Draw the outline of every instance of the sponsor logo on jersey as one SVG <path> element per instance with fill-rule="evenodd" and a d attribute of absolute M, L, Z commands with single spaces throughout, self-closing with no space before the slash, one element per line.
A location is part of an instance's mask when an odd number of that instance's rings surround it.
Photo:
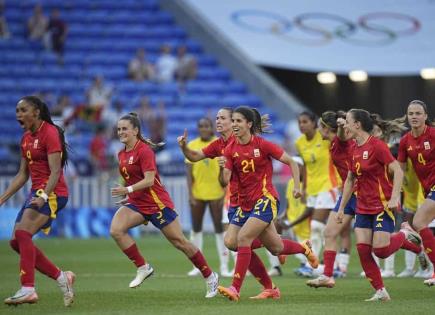
<path fill-rule="evenodd" d="M 367 160 L 368 158 L 368 151 L 364 151 L 362 157 L 362 159 Z"/>
<path fill-rule="evenodd" d="M 254 157 L 259 157 L 260 156 L 260 152 L 259 149 L 254 149 L 253 153 L 254 151 Z"/>
<path fill-rule="evenodd" d="M 427 141 L 426 141 L 423 143 L 424 145 L 425 150 L 430 150 L 430 143 Z"/>

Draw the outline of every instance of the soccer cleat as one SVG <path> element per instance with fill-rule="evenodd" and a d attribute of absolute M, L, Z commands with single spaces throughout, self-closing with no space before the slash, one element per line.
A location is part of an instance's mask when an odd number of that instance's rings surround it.
<path fill-rule="evenodd" d="M 201 275 L 201 271 L 197 268 L 196 267 L 194 268 L 186 274 L 189 276 L 192 277 L 199 276 Z"/>
<path fill-rule="evenodd" d="M 428 286 L 431 287 L 429 286 L 434 286 L 435 284 L 435 272 L 430 279 L 424 280 L 424 282 L 423 283 Z"/>
<path fill-rule="evenodd" d="M 312 250 L 311 240 L 306 240 L 299 244 L 305 249 L 305 251 L 304 255 L 306 256 L 308 261 L 312 268 L 316 269 L 317 268 L 319 264 L 319 260 L 318 259 Z"/>
<path fill-rule="evenodd" d="M 429 267 L 430 263 L 426 254 L 424 250 L 422 250 L 418 255 L 417 253 L 417 258 L 419 262 L 420 266 L 422 270 L 427 270 Z"/>
<path fill-rule="evenodd" d="M 74 294 L 73 285 L 76 277 L 74 273 L 70 271 L 66 271 L 64 272 L 62 271 L 58 279 L 57 278 L 58 285 L 62 292 L 63 292 L 64 298 L 64 305 L 68 307 L 73 303 L 74 299 Z"/>
<path fill-rule="evenodd" d="M 395 275 L 394 271 L 388 270 L 381 270 L 381 277 L 384 278 L 392 278 L 396 277 L 396 273 Z"/>
<path fill-rule="evenodd" d="M 360 274 L 360 277 L 365 278 L 366 278 L 366 275 L 364 271 L 363 270 Z"/>
<path fill-rule="evenodd" d="M 398 278 L 402 278 L 413 277 L 415 273 L 412 269 L 407 269 L 407 268 L 402 271 L 402 272 L 397 275 Z"/>
<path fill-rule="evenodd" d="M 131 288 L 135 288 L 141 285 L 143 282 L 145 280 L 152 275 L 154 271 L 152 267 L 147 263 L 148 264 L 146 264 L 142 266 L 137 269 L 137 274 L 135 278 L 130 282 L 129 287 Z"/>
<path fill-rule="evenodd" d="M 232 301 L 238 302 L 240 298 L 239 294 L 236 289 L 232 286 L 231 286 L 227 288 L 222 286 L 218 286 L 218 292 L 225 297 Z"/>
<path fill-rule="evenodd" d="M 220 272 L 220 276 L 223 277 L 224 277 L 228 278 L 233 277 L 233 272 L 228 270 L 229 269 L 223 268 L 221 268 Z"/>
<path fill-rule="evenodd" d="M 419 246 L 422 244 L 422 240 L 419 234 L 412 228 L 408 222 L 403 222 L 401 225 L 401 230 L 405 235 L 407 240 Z"/>
<path fill-rule="evenodd" d="M 313 277 L 313 269 L 304 265 L 299 268 L 294 270 L 295 274 L 299 276 L 309 278 Z"/>
<path fill-rule="evenodd" d="M 388 293 L 385 288 L 384 288 L 377 290 L 373 296 L 369 299 L 364 300 L 370 302 L 380 301 L 384 302 L 388 301 L 392 300 L 391 299 Z"/>
<path fill-rule="evenodd" d="M 346 272 L 341 270 L 340 268 L 335 268 L 337 269 L 334 269 L 333 273 L 333 277 L 336 278 L 345 278 L 347 274 Z"/>
<path fill-rule="evenodd" d="M 268 275 L 271 276 L 282 276 L 283 274 L 283 273 L 280 266 L 275 266 L 273 267 L 268 271 Z"/>
<path fill-rule="evenodd" d="M 276 287 L 272 289 L 265 289 L 259 294 L 249 298 L 252 299 L 256 299 L 260 300 L 267 299 L 280 299 L 280 291 L 278 287 Z"/>
<path fill-rule="evenodd" d="M 427 270 L 423 270 L 419 269 L 414 275 L 414 278 L 424 278 L 426 279 L 431 278 L 431 277 L 433 273 L 433 268 L 431 264 L 430 263 L 429 268 L 425 269 Z"/>
<path fill-rule="evenodd" d="M 14 296 L 6 298 L 3 302 L 8 305 L 13 305 L 28 304 L 33 304 L 38 302 L 38 296 L 35 290 L 30 290 L 30 291 L 22 289 L 18 290 Z"/>
<path fill-rule="evenodd" d="M 218 274 L 214 272 L 212 272 L 212 273 L 206 280 L 207 288 L 207 292 L 205 296 L 207 298 L 211 298 L 216 296 L 218 292 L 218 288 L 219 280 Z"/>
<path fill-rule="evenodd" d="M 332 288 L 335 286 L 335 281 L 333 277 L 329 277 L 324 275 L 320 275 L 318 278 L 310 280 L 309 279 L 306 283 L 307 286 L 317 288 L 321 287 Z"/>

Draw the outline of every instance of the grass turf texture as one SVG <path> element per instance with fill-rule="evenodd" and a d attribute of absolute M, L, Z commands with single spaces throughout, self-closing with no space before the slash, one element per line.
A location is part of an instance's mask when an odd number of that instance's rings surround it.
<path fill-rule="evenodd" d="M 155 270 L 155 274 L 136 289 L 129 289 L 128 285 L 135 275 L 135 267 L 116 246 L 112 240 L 101 239 L 85 240 L 74 240 L 52 239 L 37 240 L 36 244 L 57 264 L 62 268 L 74 271 L 77 276 L 75 287 L 76 298 L 72 308 L 64 308 L 61 293 L 55 282 L 37 272 L 36 283 L 39 300 L 38 304 L 13 307 L 0 304 L 0 314 L 106 314 L 202 314 L 265 314 L 380 314 L 435 314 L 435 288 L 424 287 L 421 279 L 388 279 L 384 281 L 392 299 L 390 303 L 371 303 L 363 301 L 374 293 L 367 280 L 359 278 L 360 268 L 358 258 L 354 248 L 348 278 L 338 280 L 334 289 L 313 289 L 305 285 L 306 280 L 293 275 L 293 269 L 297 267 L 297 261 L 293 258 L 288 258 L 287 264 L 283 266 L 284 276 L 272 278 L 281 291 L 281 300 L 253 301 L 248 298 L 259 293 L 261 288 L 251 276 L 247 278 L 242 289 L 240 302 L 235 303 L 218 296 L 212 299 L 205 299 L 205 284 L 201 277 L 187 278 L 186 274 L 192 267 L 184 255 L 176 250 L 160 235 L 151 234 L 143 236 L 137 243 L 146 259 L 151 263 Z M 18 267 L 18 255 L 9 248 L 8 242 L 0 241 L 0 296 L 2 300 L 11 295 L 19 288 Z M 204 253 L 212 267 L 217 270 L 218 262 L 215 247 L 214 237 L 208 235 L 204 240 Z M 396 255 L 396 272 L 403 270 L 403 251 Z M 221 278 L 221 285 L 229 286 L 232 281 L 228 278 Z M 268 261 L 262 253 L 266 265 Z M 263 253 L 263 248 L 256 251 Z"/>

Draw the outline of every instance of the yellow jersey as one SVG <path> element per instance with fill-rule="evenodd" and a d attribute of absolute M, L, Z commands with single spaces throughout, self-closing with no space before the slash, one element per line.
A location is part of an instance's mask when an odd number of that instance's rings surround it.
<path fill-rule="evenodd" d="M 192 165 L 192 175 L 193 179 L 192 188 L 192 193 L 194 198 L 200 200 L 214 200 L 222 198 L 225 192 L 218 180 L 219 172 L 219 165 L 217 159 L 211 159 L 207 158 L 200 161 L 192 163 L 186 159 L 185 162 Z M 199 150 L 205 147 L 216 139 L 214 137 L 208 141 L 204 141 L 199 137 L 188 143 L 188 147 L 193 150 Z"/>
<path fill-rule="evenodd" d="M 292 177 L 287 184 L 286 196 L 288 204 L 287 205 L 287 219 L 291 222 L 295 220 L 305 211 L 306 205 L 302 202 L 300 198 L 298 199 L 293 197 L 294 180 Z M 308 218 L 292 228 L 296 236 L 301 240 L 310 238 L 310 218 Z"/>
<path fill-rule="evenodd" d="M 303 160 L 306 170 L 306 192 L 308 196 L 314 196 L 320 193 L 329 191 L 339 186 L 341 181 L 338 172 L 332 162 L 330 151 L 330 140 L 323 140 L 323 139 L 319 131 L 317 130 L 313 139 L 308 140 L 304 134 L 297 139 L 295 143 L 296 149 Z"/>
<path fill-rule="evenodd" d="M 416 212 L 418 208 L 424 201 L 424 196 L 423 189 L 418 179 L 411 161 L 408 157 L 407 162 L 407 166 L 406 170 L 404 174 L 403 187 L 403 206 L 407 211 Z"/>

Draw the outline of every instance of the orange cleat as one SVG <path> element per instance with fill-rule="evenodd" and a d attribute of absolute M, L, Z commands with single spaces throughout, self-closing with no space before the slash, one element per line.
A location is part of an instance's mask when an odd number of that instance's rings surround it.
<path fill-rule="evenodd" d="M 272 289 L 266 289 L 256 296 L 250 297 L 250 299 L 255 299 L 259 300 L 268 299 L 280 299 L 280 291 L 278 287 L 276 287 Z"/>
<path fill-rule="evenodd" d="M 317 268 L 319 264 L 319 260 L 318 259 L 312 250 L 311 240 L 306 240 L 299 244 L 305 249 L 305 251 L 304 255 L 307 257 L 308 261 L 312 268 L 316 269 Z"/>
<path fill-rule="evenodd" d="M 240 297 L 239 294 L 236 289 L 232 286 L 231 286 L 228 288 L 222 286 L 218 286 L 218 292 L 225 297 L 232 301 L 238 302 Z"/>

